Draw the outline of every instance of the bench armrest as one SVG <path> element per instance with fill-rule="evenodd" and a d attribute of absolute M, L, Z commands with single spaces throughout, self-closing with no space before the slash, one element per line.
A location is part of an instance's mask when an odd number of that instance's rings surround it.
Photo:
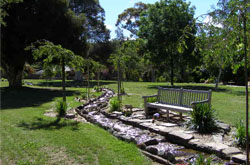
<path fill-rule="evenodd" d="M 206 100 L 198 101 L 191 102 L 191 105 L 194 106 L 197 104 L 200 104 L 205 103 L 210 101 L 207 99 Z"/>
<path fill-rule="evenodd" d="M 152 95 L 150 96 L 142 96 L 142 98 L 145 98 L 143 99 L 153 97 L 157 97 L 159 95 Z"/>

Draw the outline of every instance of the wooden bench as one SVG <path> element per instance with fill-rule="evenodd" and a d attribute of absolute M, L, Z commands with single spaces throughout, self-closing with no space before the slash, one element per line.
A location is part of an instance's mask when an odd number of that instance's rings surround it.
<path fill-rule="evenodd" d="M 167 110 L 167 117 L 169 120 L 169 110 L 179 112 L 180 114 L 180 119 L 182 119 L 182 113 L 190 113 L 197 104 L 201 103 L 205 103 L 209 105 L 211 105 L 211 100 L 212 92 L 211 90 L 207 91 L 201 90 L 193 90 L 180 88 L 180 89 L 158 87 L 158 93 L 157 95 L 147 96 L 143 96 L 144 100 L 144 105 L 147 118 L 149 113 L 148 108 L 164 109 Z M 156 97 L 156 102 L 151 103 L 147 102 L 148 98 L 150 98 L 151 97 Z"/>

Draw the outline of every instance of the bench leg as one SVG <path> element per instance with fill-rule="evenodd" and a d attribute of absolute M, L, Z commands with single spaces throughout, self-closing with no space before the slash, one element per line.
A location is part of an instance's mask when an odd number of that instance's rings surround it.
<path fill-rule="evenodd" d="M 169 110 L 167 110 L 167 118 L 168 122 L 170 118 L 169 115 Z"/>
<path fill-rule="evenodd" d="M 148 117 L 148 109 L 145 105 L 145 113 L 147 119 Z"/>
<path fill-rule="evenodd" d="M 184 119 L 183 118 L 182 113 L 180 113 L 180 120 Z"/>

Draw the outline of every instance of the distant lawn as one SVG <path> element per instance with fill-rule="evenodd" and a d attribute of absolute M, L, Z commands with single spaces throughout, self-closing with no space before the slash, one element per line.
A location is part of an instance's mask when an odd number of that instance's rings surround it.
<path fill-rule="evenodd" d="M 216 110 L 218 119 L 230 124 L 234 125 L 242 119 L 245 120 L 245 87 L 240 87 L 220 85 L 218 90 L 214 92 L 214 84 L 189 83 L 174 83 L 176 89 L 181 87 L 191 89 L 203 90 L 207 90 L 211 89 L 213 90 L 212 95 L 212 105 Z M 157 92 L 157 87 L 160 86 L 166 87 L 170 87 L 170 83 L 164 82 L 157 83 L 147 82 L 123 82 L 125 92 L 129 95 L 123 96 L 123 104 L 131 104 L 135 107 L 143 107 L 143 103 L 142 96 L 156 94 Z M 47 83 L 43 80 L 24 80 L 35 84 L 39 83 L 41 87 L 46 87 L 47 85 L 57 87 L 59 87 L 61 82 L 59 80 L 48 82 Z M 113 89 L 117 92 L 117 85 L 116 81 L 101 81 L 101 85 Z M 80 82 L 76 85 L 73 81 L 69 81 L 66 83 L 70 86 L 74 86 L 76 88 L 71 88 L 69 89 L 79 90 L 82 86 L 86 85 L 86 83 Z M 90 84 L 92 87 L 98 84 L 93 80 Z M 80 89 L 84 91 L 85 89 L 82 88 Z"/>
<path fill-rule="evenodd" d="M 7 82 L 1 82 L 1 87 L 0 136 L 0 164 L 6 165 L 11 164 L 76 164 L 151 164 L 151 162 L 138 151 L 137 147 L 133 144 L 123 142 L 114 137 L 108 132 L 92 124 L 78 123 L 71 120 L 62 120 L 58 123 L 55 122 L 55 118 L 47 117 L 43 115 L 45 111 L 53 108 L 54 101 L 62 95 L 59 87 L 46 87 L 30 86 L 17 90 L 13 90 L 2 86 L 7 86 Z M 76 88 L 67 88 L 67 99 L 70 107 L 75 107 L 80 105 L 80 103 L 74 101 L 74 95 L 79 95 L 79 92 L 83 92 L 86 89 L 74 87 Z M 45 82 L 41 80 L 32 80 L 33 83 Z M 58 83 L 61 81 L 52 81 Z M 30 82 L 31 80 L 26 80 Z"/>

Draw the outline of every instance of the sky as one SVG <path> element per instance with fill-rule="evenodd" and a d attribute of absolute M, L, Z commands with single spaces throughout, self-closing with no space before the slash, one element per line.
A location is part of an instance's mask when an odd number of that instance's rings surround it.
<path fill-rule="evenodd" d="M 150 3 L 152 4 L 160 0 L 99 0 L 100 3 L 103 8 L 104 8 L 106 17 L 105 23 L 107 28 L 111 31 L 111 39 L 115 38 L 116 37 L 115 32 L 116 28 L 115 24 L 117 20 L 119 14 L 123 12 L 126 9 L 134 6 L 134 4 L 141 1 L 141 2 L 146 3 Z M 196 8 L 195 13 L 195 17 L 197 17 L 203 14 L 205 14 L 209 11 L 211 11 L 211 6 L 214 5 L 215 7 L 218 1 L 219 0 L 186 0 L 186 2 L 191 2 L 191 6 L 195 6 Z M 125 32 L 125 35 L 129 33 Z"/>

